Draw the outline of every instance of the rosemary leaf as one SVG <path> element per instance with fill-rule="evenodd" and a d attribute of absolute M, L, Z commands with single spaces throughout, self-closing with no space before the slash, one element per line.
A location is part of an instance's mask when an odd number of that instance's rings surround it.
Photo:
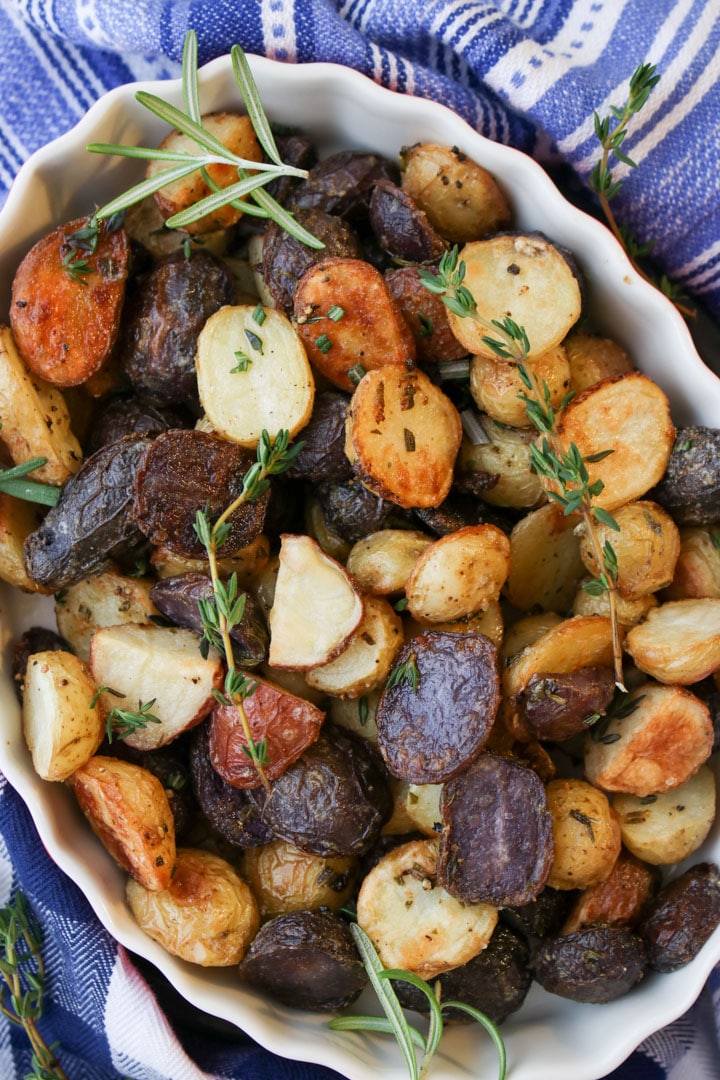
<path fill-rule="evenodd" d="M 240 199 L 273 180 L 274 174 L 267 172 L 250 176 L 209 195 L 199 200 L 186 209 L 177 213 L 166 219 L 167 228 L 184 228 L 192 223 L 226 205 L 232 200 Z"/>
<path fill-rule="evenodd" d="M 454 1008 L 464 1012 L 484 1027 L 490 1036 L 497 1050 L 499 1065 L 498 1080 L 505 1080 L 507 1067 L 507 1058 L 504 1042 L 497 1027 L 485 1014 L 465 1003 L 457 1001 L 448 1001 L 443 1003 L 443 1008 Z"/>
<path fill-rule="evenodd" d="M 203 161 L 192 158 L 189 164 L 181 165 L 162 171 L 154 176 L 135 185 L 122 194 L 105 204 L 96 211 L 96 217 L 101 220 L 129 207 L 160 190 L 161 188 L 198 170 Z M 124 155 L 124 146 L 112 149 L 96 151 L 120 154 Z M 91 146 L 102 146 L 102 144 L 91 144 Z"/>
<path fill-rule="evenodd" d="M 197 73 L 198 61 L 197 36 L 195 30 L 189 30 L 186 35 L 183 52 L 182 65 L 182 74 L 183 96 L 185 110 L 192 120 L 199 124 L 201 120 L 201 112 L 199 100 L 199 94 Z"/>
<path fill-rule="evenodd" d="M 259 142 L 272 161 L 280 166 L 281 160 L 276 143 L 262 105 L 257 88 L 244 52 L 235 44 L 231 50 L 231 57 L 234 75 L 241 92 L 246 108 Z"/>

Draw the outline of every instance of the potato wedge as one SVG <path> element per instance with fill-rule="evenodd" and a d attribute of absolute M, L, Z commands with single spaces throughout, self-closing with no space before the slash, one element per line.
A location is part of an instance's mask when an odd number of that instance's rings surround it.
<path fill-rule="evenodd" d="M 217 112 L 206 114 L 202 117 L 203 127 L 235 154 L 250 161 L 262 161 L 262 152 L 249 117 L 235 113 Z M 188 208 L 206 196 L 212 193 L 199 171 L 163 187 L 154 197 L 164 219 Z M 228 204 L 190 224 L 185 230 L 191 234 L 203 234 L 232 226 L 243 216 L 241 211 Z M 174 130 L 160 143 L 160 149 L 183 153 L 197 154 L 197 145 L 190 137 Z M 207 173 L 216 186 L 223 188 L 238 181 L 238 172 L 236 166 L 229 164 L 215 164 L 208 166 Z M 152 178 L 168 166 L 165 161 L 151 160 L 147 168 L 147 177 Z"/>
<path fill-rule="evenodd" d="M 219 436 L 248 448 L 256 447 L 264 428 L 274 437 L 282 428 L 288 430 L 292 439 L 310 418 L 315 394 L 314 381 L 304 348 L 287 317 L 279 311 L 245 305 L 222 307 L 208 319 L 198 337 L 196 363 L 200 400 L 208 420 Z"/>
<path fill-rule="evenodd" d="M 366 373 L 355 392 L 348 411 L 346 452 L 362 482 L 378 495 L 406 508 L 437 506 L 446 498 L 452 484 L 454 463 L 461 443 L 462 431 L 459 415 L 451 401 L 421 371 L 388 366 Z"/>
<path fill-rule="evenodd" d="M 55 612 L 58 631 L 82 660 L 89 663 L 91 638 L 100 627 L 131 623 L 147 624 L 159 612 L 150 598 L 150 591 L 154 582 L 149 578 L 131 578 L 112 568 L 104 573 L 83 580 L 62 590 L 55 598 Z"/>
<path fill-rule="evenodd" d="M 29 478 L 51 484 L 61 485 L 78 470 L 82 461 L 82 450 L 71 429 L 70 415 L 63 396 L 57 388 L 29 374 L 16 348 L 10 327 L 0 325 L 0 437 L 7 447 L 13 462 L 19 464 L 37 457 L 47 458 L 46 464 L 29 474 Z"/>
<path fill-rule="evenodd" d="M 576 270 L 562 251 L 540 234 L 504 234 L 465 244 L 460 253 L 460 259 L 465 265 L 464 284 L 475 298 L 479 315 L 487 322 L 505 315 L 526 329 L 530 345 L 528 359 L 533 360 L 559 344 L 579 318 L 582 306 L 580 286 Z M 450 324 L 456 336 L 470 353 L 491 357 L 496 355 L 483 339 L 487 333 L 483 325 L 471 319 L 461 317 L 451 311 L 449 315 Z"/>
<path fill-rule="evenodd" d="M 126 895 L 130 911 L 141 929 L 170 953 L 186 961 L 203 966 L 235 966 L 243 958 L 260 925 L 258 906 L 250 887 L 243 881 L 230 863 L 209 851 L 184 848 L 178 851 L 175 872 L 167 887 L 161 890 L 152 890 L 132 879 L 127 882 Z"/>
<path fill-rule="evenodd" d="M 663 594 L 665 599 L 672 600 L 710 598 L 720 600 L 720 550 L 716 542 L 717 533 L 712 529 L 688 526 L 680 530 L 680 551 L 672 582 Z"/>
<path fill-rule="evenodd" d="M 574 616 L 555 625 L 534 642 L 512 657 L 503 675 L 504 694 L 512 699 L 523 691 L 532 675 L 548 673 L 567 673 L 583 667 L 599 665 L 606 666 L 612 665 L 612 633 L 610 620 L 601 616 Z"/>
<path fill-rule="evenodd" d="M 535 430 L 507 428 L 481 415 L 480 422 L 488 441 L 477 444 L 472 443 L 467 437 L 463 437 L 458 463 L 460 473 L 485 473 L 494 480 L 482 493 L 483 500 L 491 504 L 519 509 L 533 508 L 548 500 L 540 478 L 531 465 L 530 444 L 535 438 Z"/>
<path fill-rule="evenodd" d="M 720 600 L 709 598 L 671 601 L 649 611 L 644 622 L 632 628 L 626 637 L 625 646 L 639 669 L 662 683 L 690 685 L 710 675 L 720 667 Z"/>
<path fill-rule="evenodd" d="M 470 366 L 470 389 L 478 408 L 496 421 L 516 427 L 528 427 L 529 420 L 523 395 L 528 392 L 518 373 L 518 365 L 499 358 L 477 355 L 472 358 Z M 569 388 L 570 378 L 569 365 L 563 346 L 558 345 L 533 359 L 532 368 L 540 384 L 545 383 L 550 394 L 550 404 L 557 409 Z"/>
<path fill-rule="evenodd" d="M 619 823 L 606 795 L 585 781 L 570 779 L 556 779 L 547 784 L 547 797 L 553 824 L 554 856 L 547 885 L 560 889 L 586 888 L 607 879 L 611 873 L 621 849 L 621 836 Z"/>
<path fill-rule="evenodd" d="M 368 535 L 354 544 L 347 557 L 346 568 L 365 592 L 381 596 L 392 596 L 403 592 L 409 575 L 419 556 L 433 541 L 432 537 L 416 530 L 394 529 L 385 529 Z"/>
<path fill-rule="evenodd" d="M 244 874 L 259 906 L 260 915 L 264 919 L 291 911 L 316 910 L 322 906 L 336 912 L 352 897 L 358 874 L 358 859 L 352 856 L 326 857 L 302 851 L 285 840 L 277 839 L 268 844 L 246 849 L 243 864 Z"/>
<path fill-rule="evenodd" d="M 671 790 L 642 798 L 627 794 L 618 794 L 613 797 L 612 804 L 619 818 L 623 842 L 634 855 L 652 865 L 667 865 L 681 862 L 692 854 L 705 841 L 715 817 L 716 803 L 716 784 L 713 770 L 707 765 L 702 765 L 693 777 Z"/>
<path fill-rule="evenodd" d="M 50 593 L 52 590 L 38 583 L 28 575 L 23 558 L 23 549 L 26 538 L 37 529 L 40 519 L 37 507 L 33 504 L 0 491 L 0 579 L 26 592 Z"/>
<path fill-rule="evenodd" d="M 125 738 L 127 744 L 141 750 L 150 750 L 167 744 L 184 731 L 198 724 L 210 711 L 216 702 L 212 692 L 221 688 L 224 681 L 224 666 L 218 654 L 211 649 L 206 660 L 200 654 L 198 635 L 191 630 L 128 623 L 124 625 L 101 627 L 91 640 L 90 666 L 96 685 L 111 688 L 123 697 L 105 693 L 100 697 L 108 713 L 114 706 L 133 711 L 152 700 L 151 712 L 159 721 L 139 728 Z"/>
<path fill-rule="evenodd" d="M 619 507 L 613 515 L 619 527 L 619 532 L 600 522 L 595 522 L 596 535 L 601 548 L 610 543 L 616 555 L 618 565 L 617 590 L 623 598 L 631 600 L 656 592 L 672 581 L 680 551 L 680 539 L 679 530 L 669 515 L 657 504 L 648 500 L 640 500 Z M 596 578 L 602 571 L 597 559 L 594 546 L 585 528 L 580 526 L 580 553 L 587 570 Z"/>
<path fill-rule="evenodd" d="M 548 503 L 530 512 L 513 527 L 510 537 L 510 572 L 504 587 L 504 595 L 514 607 L 523 612 L 534 610 L 565 612 L 570 609 L 579 583 L 585 573 L 580 553 L 580 545 L 574 530 L 575 522 L 563 514 L 561 508 L 553 503 Z"/>
<path fill-rule="evenodd" d="M 279 566 L 272 607 L 269 613 L 270 638 L 269 663 L 272 667 L 305 670 L 329 662 L 341 653 L 359 626 L 364 616 L 364 601 L 351 578 L 340 564 L 324 553 L 318 544 L 308 536 L 284 534 L 281 539 Z"/>
<path fill-rule="evenodd" d="M 431 623 L 457 620 L 473 614 L 497 600 L 510 570 L 510 543 L 506 535 L 494 525 L 467 526 L 440 538 L 425 549 L 419 557 L 406 583 L 407 610 L 419 621 Z"/>
<path fill-rule="evenodd" d="M 96 687 L 85 664 L 76 656 L 69 652 L 57 650 L 35 653 L 29 659 L 25 676 L 22 719 L 25 738 L 32 757 L 34 769 L 44 780 L 63 781 L 93 756 L 102 742 L 105 731 L 104 717 L 99 705 L 94 702 Z"/>
<path fill-rule="evenodd" d="M 486 904 L 465 904 L 455 899 L 436 882 L 437 846 L 431 839 L 403 844 L 383 857 L 364 879 L 357 900 L 357 921 L 372 940 L 385 967 L 397 967 L 409 970 L 425 979 L 431 979 L 443 972 L 466 962 L 486 948 L 498 919 L 497 909 Z"/>
<path fill-rule="evenodd" d="M 75 771 L 69 779 L 80 807 L 94 831 L 110 854 L 133 878 L 150 891 L 164 890 L 170 885 L 176 861 L 176 848 L 174 822 L 167 794 L 160 780 L 149 771 L 137 765 L 111 757 L 96 755 Z"/>
<path fill-rule="evenodd" d="M 396 653 L 403 643 L 402 620 L 387 600 L 367 594 L 364 598 L 364 612 L 363 619 L 340 654 L 328 663 L 308 670 L 305 676 L 308 684 L 315 689 L 337 696 L 356 698 L 384 685 L 392 667 Z"/>
<path fill-rule="evenodd" d="M 614 718 L 587 735 L 585 754 L 585 774 L 590 782 L 609 792 L 621 792 L 644 797 L 676 788 L 691 778 L 710 755 L 713 743 L 713 727 L 709 711 L 704 702 L 682 687 L 647 683 L 635 690 L 628 702 L 636 706 L 633 712 L 621 719 Z"/>
<path fill-rule="evenodd" d="M 594 499 L 595 504 L 607 510 L 612 510 L 641 497 L 661 479 L 669 461 L 675 438 L 675 429 L 670 416 L 669 400 L 658 385 L 638 371 L 626 375 L 609 378 L 577 395 L 562 413 L 557 428 L 559 439 L 567 448 L 574 442 L 584 459 L 601 452 L 611 450 L 611 454 L 600 461 L 587 464 L 591 482 L 602 481 L 604 488 Z"/>
<path fill-rule="evenodd" d="M 348 373 L 359 364 L 365 372 L 385 366 L 399 365 L 403 370 L 415 360 L 415 341 L 398 303 L 390 292 L 380 272 L 369 263 L 353 258 L 329 257 L 311 266 L 303 275 L 298 284 L 294 300 L 294 313 L 300 337 L 315 368 L 340 389 L 352 392 L 356 385 Z M 327 315 L 332 310 L 335 317 Z"/>
<path fill-rule="evenodd" d="M 130 247 L 125 230 L 101 224 L 94 253 L 83 248 L 77 234 L 87 229 L 89 218 L 66 223 L 36 243 L 20 264 L 13 282 L 10 315 L 12 329 L 18 349 L 31 373 L 56 386 L 67 387 L 83 383 L 100 369 L 109 355 L 117 336 L 129 264 Z"/>
<path fill-rule="evenodd" d="M 402 175 L 402 187 L 425 213 L 433 226 L 443 237 L 452 242 L 463 242 L 476 239 L 505 227 L 509 224 L 511 216 L 508 200 L 492 174 L 472 160 L 458 148 L 426 143 L 419 144 L 401 149 Z"/>
<path fill-rule="evenodd" d="M 606 378 L 629 373 L 634 367 L 632 360 L 621 346 L 614 340 L 580 330 L 573 330 L 563 342 L 569 364 L 570 372 L 570 390 L 578 393 L 596 384 Z"/>

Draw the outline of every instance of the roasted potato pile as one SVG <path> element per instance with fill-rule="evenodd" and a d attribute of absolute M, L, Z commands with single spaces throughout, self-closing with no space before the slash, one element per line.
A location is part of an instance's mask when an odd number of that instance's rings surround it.
<path fill-rule="evenodd" d="M 518 231 L 501 183 L 456 148 L 417 143 L 389 162 L 374 154 L 342 152 L 318 163 L 304 138 L 284 135 L 311 166 L 306 180 L 287 181 L 274 195 L 326 245 L 319 251 L 235 208 L 199 221 L 183 242 L 159 242 L 151 225 L 233 180 L 226 170 L 177 182 L 121 221 L 101 225 L 86 256 L 92 220 L 63 224 L 25 256 L 14 281 L 11 325 L 0 329 L 0 440 L 12 464 L 45 458 L 32 478 L 58 488 L 57 505 L 38 512 L 9 494 L 0 495 L 0 576 L 23 590 L 54 593 L 57 633 L 36 627 L 15 645 L 14 664 L 28 749 L 41 778 L 68 783 L 101 843 L 128 873 L 127 902 L 139 925 L 169 951 L 194 964 L 236 966 L 242 982 L 295 1007 L 341 1009 L 359 995 L 367 979 L 346 924 L 352 904 L 386 966 L 406 968 L 500 1020 L 521 1007 L 531 982 L 581 1002 L 606 1002 L 631 989 L 649 968 L 665 972 L 693 959 L 720 922 L 720 874 L 704 862 L 673 879 L 671 867 L 696 853 L 715 820 L 713 685 L 720 679 L 720 431 L 674 427 L 667 398 L 619 344 L 583 321 L 584 283 L 571 254 L 542 234 Z M 536 390 L 553 413 L 552 446 L 581 460 L 590 502 L 563 500 L 563 482 L 537 464 L 547 450 L 530 414 Z M 207 119 L 216 136 L 257 162 L 263 154 L 245 118 L 221 112 Z M 524 327 L 529 339 L 522 366 L 488 342 L 487 323 L 506 318 Z M 456 244 L 473 310 L 445 304 L 437 289 Z M 286 470 L 263 469 L 282 432 L 299 447 Z M 200 526 L 224 521 L 211 562 Z M 405 985 L 403 1003 L 424 1007 Z"/>

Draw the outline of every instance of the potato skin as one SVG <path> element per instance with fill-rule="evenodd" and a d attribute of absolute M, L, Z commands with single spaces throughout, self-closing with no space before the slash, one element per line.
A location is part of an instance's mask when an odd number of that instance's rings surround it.
<path fill-rule="evenodd" d="M 547 798 L 553 822 L 554 857 L 547 883 L 554 888 L 565 889 L 585 888 L 604 880 L 610 875 L 621 849 L 621 834 L 617 817 L 604 794 L 584 781 L 557 779 L 547 784 Z"/>
<path fill-rule="evenodd" d="M 614 1000 L 630 990 L 643 976 L 646 964 L 646 952 L 642 939 L 627 927 L 597 926 L 577 931 L 571 934 L 547 938 L 536 947 L 533 953 L 532 962 L 536 980 L 546 991 L 580 1002 L 600 1004 Z"/>
<path fill-rule="evenodd" d="M 273 838 L 273 831 L 263 820 L 258 808 L 245 791 L 227 784 L 211 765 L 209 749 L 209 725 L 206 721 L 196 728 L 191 737 L 189 759 L 192 788 L 200 808 L 210 824 L 227 842 L 242 849 L 269 843 Z"/>
<path fill-rule="evenodd" d="M 649 902 L 659 889 L 660 875 L 655 867 L 650 866 L 623 849 L 617 859 L 610 876 L 603 881 L 589 887 L 578 896 L 562 928 L 562 934 L 569 934 L 587 926 L 601 924 L 619 924 L 633 927 L 638 923 Z"/>
<path fill-rule="evenodd" d="M 603 715 L 613 699 L 615 686 L 612 668 L 597 666 L 581 667 L 575 671 L 556 675 L 539 673 L 530 678 L 523 693 L 524 719 L 531 733 L 539 740 L 562 741 L 585 729 L 585 720 L 593 714 Z"/>
<path fill-rule="evenodd" d="M 664 474 L 653 491 L 653 496 L 671 515 L 678 525 L 712 525 L 720 520 L 720 430 L 694 425 L 679 428 Z"/>
<path fill-rule="evenodd" d="M 317 208 L 297 209 L 296 216 L 299 223 L 324 243 L 325 247 L 321 250 L 312 249 L 290 235 L 274 222 L 269 224 L 263 236 L 262 253 L 262 275 L 268 290 L 276 305 L 288 315 L 292 315 L 294 298 L 298 283 L 306 271 L 317 262 L 329 256 L 344 258 L 361 258 L 360 244 L 351 227 L 339 217 Z"/>
<path fill-rule="evenodd" d="M 720 873 L 717 866 L 711 863 L 700 863 L 685 872 L 660 891 L 637 929 L 647 947 L 650 965 L 655 971 L 666 972 L 675 970 L 690 962 L 698 953 L 720 923 Z"/>
<path fill-rule="evenodd" d="M 257 900 L 263 919 L 296 910 L 316 910 L 322 908 L 337 911 L 350 899 L 354 891 L 357 874 L 357 861 L 351 857 L 337 857 L 329 859 L 301 851 L 284 840 L 276 840 L 266 845 L 248 849 L 244 858 L 244 873 Z"/>
<path fill-rule="evenodd" d="M 288 1006 L 316 1011 L 338 1011 L 350 1005 L 359 995 L 367 983 L 367 976 L 346 923 L 332 912 L 303 910 L 280 915 L 269 921 L 260 929 L 238 969 L 240 981 L 256 988 Z"/>
<path fill-rule="evenodd" d="M 132 879 L 127 882 L 126 893 L 129 907 L 140 928 L 173 955 L 201 966 L 231 966 L 240 962 L 260 926 L 257 903 L 250 889 L 229 863 L 207 850 L 179 849 L 174 874 L 167 888 L 160 891 L 150 891 Z"/>

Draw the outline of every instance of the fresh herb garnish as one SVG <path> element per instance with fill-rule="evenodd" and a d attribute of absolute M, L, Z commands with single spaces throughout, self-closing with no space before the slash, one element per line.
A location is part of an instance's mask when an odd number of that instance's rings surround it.
<path fill-rule="evenodd" d="M 552 406 L 550 390 L 546 382 L 538 379 L 532 366 L 525 363 L 531 349 L 526 330 L 509 317 L 488 321 L 479 314 L 474 296 L 464 283 L 466 269 L 455 246 L 443 254 L 436 274 L 421 269 L 418 274 L 425 287 L 440 297 L 447 308 L 459 317 L 471 319 L 488 332 L 481 339 L 495 355 L 516 364 L 522 383 L 530 394 L 521 394 L 530 421 L 543 436 L 541 444 L 530 445 L 531 461 L 536 471 L 548 480 L 547 495 L 563 509 L 563 514 L 579 513 L 587 532 L 598 564 L 602 569 L 596 583 L 597 590 L 608 594 L 612 631 L 615 680 L 618 687 L 624 690 L 622 662 L 622 634 L 617 612 L 617 558 L 609 540 L 602 546 L 595 525 L 596 521 L 614 529 L 619 529 L 615 518 L 592 501 L 603 491 L 604 483 L 599 479 L 591 483 L 586 465 L 601 460 L 613 451 L 603 451 L 583 458 L 576 444 L 565 447 L 557 433 L 557 410 Z M 559 407 L 564 408 L 572 398 L 566 394 Z"/>
<path fill-rule="evenodd" d="M 254 310 L 252 314 L 252 319 L 258 324 L 256 325 L 262 326 L 266 320 L 267 316 L 261 304 L 258 304 Z"/>
<path fill-rule="evenodd" d="M 24 1080 L 69 1080 L 56 1056 L 57 1044 L 47 1045 L 38 1028 L 43 1013 L 44 967 L 41 951 L 42 939 L 40 928 L 23 894 L 18 891 L 12 901 L 0 910 L 0 972 L 2 979 L 0 986 L 0 1011 L 14 1024 L 22 1027 L 28 1036 L 32 1049 L 32 1072 Z"/>
<path fill-rule="evenodd" d="M 358 386 L 364 376 L 367 373 L 365 368 L 361 364 L 357 363 L 348 371 L 348 377 L 354 386 Z"/>
<path fill-rule="evenodd" d="M 243 618 L 247 596 L 238 592 L 237 574 L 233 574 L 225 584 L 220 578 L 217 553 L 231 529 L 230 517 L 241 506 L 260 497 L 268 489 L 271 476 L 281 474 L 289 468 L 304 444 L 300 441 L 291 447 L 289 432 L 281 429 L 272 441 L 267 431 L 263 430 L 258 444 L 256 461 L 244 475 L 242 492 L 223 512 L 212 525 L 206 511 L 197 511 L 194 527 L 197 536 L 206 552 L 213 589 L 213 597 L 197 601 L 202 623 L 204 656 L 211 645 L 224 655 L 227 668 L 223 694 L 219 691 L 214 695 L 222 704 L 233 705 L 239 713 L 245 739 L 244 751 L 253 763 L 265 788 L 269 791 L 270 786 L 264 772 L 264 767 L 268 762 L 266 740 L 256 743 L 252 737 L 243 702 L 255 691 L 256 683 L 236 667 L 230 635 L 231 631 Z"/>
<path fill-rule="evenodd" d="M 246 372 L 252 363 L 252 359 L 247 354 L 240 350 L 233 353 L 237 361 L 236 366 L 230 369 L 230 374 Z"/>
<path fill-rule="evenodd" d="M 326 334 L 323 334 L 314 340 L 316 347 L 324 354 L 328 353 L 332 347 L 332 343 Z"/>
<path fill-rule="evenodd" d="M 352 922 L 350 929 L 372 985 L 385 1014 L 384 1017 L 346 1015 L 332 1019 L 328 1025 L 332 1030 L 381 1032 L 394 1035 L 404 1056 L 410 1080 L 422 1080 L 427 1076 L 430 1063 L 440 1044 L 443 1032 L 443 1011 L 448 1008 L 458 1009 L 469 1015 L 488 1031 L 496 1047 L 499 1061 L 498 1080 L 504 1080 L 506 1073 L 506 1053 L 503 1041 L 496 1025 L 484 1014 L 473 1007 L 457 1001 L 440 1002 L 435 991 L 427 982 L 411 972 L 403 969 L 385 969 L 369 937 L 356 922 Z M 430 1010 L 427 1034 L 423 1034 L 407 1020 L 391 982 L 393 979 L 411 984 L 421 991 L 427 1000 Z M 418 1049 L 422 1054 L 419 1062 L 417 1054 Z"/>
<path fill-rule="evenodd" d="M 169 167 L 139 183 L 98 209 L 94 215 L 97 220 L 104 219 L 146 198 L 173 182 L 199 171 L 212 192 L 188 208 L 171 216 L 165 223 L 168 228 L 183 228 L 224 206 L 231 205 L 250 215 L 273 219 L 283 229 L 310 247 L 320 249 L 325 245 L 307 230 L 263 188 L 272 181 L 283 176 L 307 178 L 308 172 L 282 162 L 245 55 L 238 45 L 233 46 L 231 52 L 233 71 L 256 135 L 269 160 L 265 162 L 248 160 L 235 154 L 202 125 L 197 78 L 197 38 L 194 31 L 189 31 L 185 38 L 182 69 L 184 111 L 143 90 L 136 93 L 136 100 L 155 115 L 191 139 L 198 146 L 197 153 L 93 142 L 86 147 L 90 152 L 167 162 Z M 220 189 L 208 174 L 207 167 L 214 164 L 231 165 L 237 169 L 238 181 Z"/>
<path fill-rule="evenodd" d="M 420 674 L 417 664 L 414 652 L 408 659 L 408 660 L 392 669 L 386 683 L 387 689 L 408 684 L 415 694 L 418 689 L 420 678 Z"/>
<path fill-rule="evenodd" d="M 47 506 L 55 506 L 60 498 L 61 489 L 51 485 L 23 479 L 29 473 L 44 466 L 47 462 L 47 458 L 37 457 L 0 472 L 0 491 L 13 497 Z"/>
<path fill-rule="evenodd" d="M 251 330 L 245 328 L 245 335 L 251 347 L 262 355 L 263 353 L 263 343 L 261 338 Z"/>
<path fill-rule="evenodd" d="M 111 708 L 106 720 L 106 736 L 109 743 L 126 738 L 138 730 L 143 729 L 152 723 L 157 724 L 161 723 L 161 719 L 150 711 L 155 703 L 154 698 L 144 703 L 139 701 L 137 711 L 123 709 L 118 707 Z"/>
<path fill-rule="evenodd" d="M 337 323 L 344 317 L 345 313 L 344 309 L 336 304 L 332 304 L 328 310 L 327 315 L 328 318 Z"/>

